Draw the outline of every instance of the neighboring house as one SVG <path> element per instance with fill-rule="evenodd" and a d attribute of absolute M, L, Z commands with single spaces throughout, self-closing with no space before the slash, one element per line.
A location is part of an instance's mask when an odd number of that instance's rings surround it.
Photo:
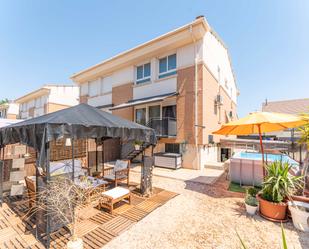
<path fill-rule="evenodd" d="M 306 113 L 309 114 L 309 98 L 305 98 L 303 99 L 284 100 L 278 101 L 267 101 L 267 100 L 263 103 L 262 104 L 262 111 L 269 112 L 274 112 L 290 114 L 297 115 Z M 293 136 L 296 140 L 299 135 L 295 129 L 288 129 L 288 130 L 277 132 L 273 132 L 266 135 L 275 137 L 274 136 L 280 139 L 285 140 L 293 140 Z"/>
<path fill-rule="evenodd" d="M 79 87 L 70 85 L 49 85 L 45 85 L 39 89 L 34 91 L 15 100 L 15 102 L 19 104 L 19 118 L 24 119 L 32 118 L 63 109 L 68 107 L 73 106 L 79 103 Z"/>
<path fill-rule="evenodd" d="M 309 113 L 309 98 L 306 98 L 302 99 L 285 100 L 277 101 L 267 101 L 267 100 L 263 103 L 262 104 L 262 111 L 269 112 L 277 112 L 282 113 L 293 114 L 297 115 L 303 113 Z"/>
<path fill-rule="evenodd" d="M 208 24 L 204 17 L 199 17 L 190 23 L 113 57 L 75 74 L 70 78 L 80 86 L 80 102 L 89 104 L 122 117 L 154 128 L 157 132 L 159 140 L 155 152 L 182 152 L 183 166 L 187 168 L 201 169 L 207 161 L 220 161 L 220 151 L 216 144 L 220 142 L 220 136 L 212 135 L 213 130 L 219 129 L 221 125 L 236 118 L 238 89 L 236 85 L 228 51 L 225 45 Z"/>
<path fill-rule="evenodd" d="M 0 118 L 9 119 L 17 119 L 19 112 L 19 104 L 15 103 L 11 101 L 8 101 L 8 102 L 1 104 L 0 105 Z"/>

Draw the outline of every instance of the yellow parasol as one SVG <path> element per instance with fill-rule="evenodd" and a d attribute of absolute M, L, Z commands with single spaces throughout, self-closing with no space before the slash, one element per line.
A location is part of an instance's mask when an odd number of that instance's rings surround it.
<path fill-rule="evenodd" d="M 264 151 L 262 141 L 262 133 L 269 132 L 278 131 L 296 127 L 301 126 L 309 122 L 302 117 L 288 114 L 269 112 L 253 112 L 243 118 L 228 123 L 223 125 L 219 130 L 213 132 L 213 134 L 228 135 L 240 135 L 259 134 L 260 144 L 262 156 L 262 162 L 264 166 Z M 263 172 L 265 176 L 265 173 L 263 168 Z"/>

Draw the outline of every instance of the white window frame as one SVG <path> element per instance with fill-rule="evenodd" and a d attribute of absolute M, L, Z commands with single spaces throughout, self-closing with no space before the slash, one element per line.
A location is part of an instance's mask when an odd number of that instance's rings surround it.
<path fill-rule="evenodd" d="M 149 107 L 154 106 L 160 106 L 160 119 L 162 119 L 162 111 L 163 105 L 162 107 L 162 102 L 158 102 L 154 103 L 151 103 L 142 105 L 138 105 L 134 107 L 134 122 L 136 122 L 136 111 L 137 109 L 141 109 L 146 108 L 146 125 L 149 121 Z"/>
<path fill-rule="evenodd" d="M 159 79 L 170 76 L 170 75 L 165 76 L 163 75 L 175 72 L 177 73 L 177 53 L 175 52 L 159 57 L 158 60 L 158 77 Z M 175 55 L 176 57 L 176 65 L 175 69 L 170 69 L 169 71 L 168 66 L 168 57 L 172 55 Z M 163 72 L 160 73 L 160 60 L 166 58 L 167 60 L 167 71 Z"/>
<path fill-rule="evenodd" d="M 135 66 L 135 84 L 138 85 L 149 82 L 151 81 L 152 69 L 151 65 L 151 61 L 146 61 L 146 62 L 139 64 Z M 143 78 L 137 79 L 137 68 L 139 67 L 142 66 L 143 68 Z M 145 73 L 144 67 L 146 64 L 150 64 L 150 75 L 146 77 L 144 75 L 144 71 Z"/>

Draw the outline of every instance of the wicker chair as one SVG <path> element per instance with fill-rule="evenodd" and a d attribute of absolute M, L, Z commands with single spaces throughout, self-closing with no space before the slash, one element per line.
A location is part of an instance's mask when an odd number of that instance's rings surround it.
<path fill-rule="evenodd" d="M 36 198 L 36 188 L 35 177 L 27 176 L 25 177 L 25 181 L 27 189 L 29 201 L 29 207 L 31 208 L 35 206 Z"/>
<path fill-rule="evenodd" d="M 112 170 L 109 168 L 104 169 L 104 171 L 106 171 L 110 172 L 106 175 L 105 172 L 103 174 L 103 179 L 112 182 L 114 182 L 116 188 L 119 181 L 127 180 L 127 185 L 129 188 L 129 178 L 130 164 L 130 160 L 117 160 L 115 165 Z"/>

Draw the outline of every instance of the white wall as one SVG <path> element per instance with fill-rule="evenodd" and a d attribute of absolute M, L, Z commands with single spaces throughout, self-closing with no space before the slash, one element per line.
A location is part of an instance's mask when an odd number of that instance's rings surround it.
<path fill-rule="evenodd" d="M 207 32 L 204 37 L 203 54 L 203 58 L 204 62 L 215 77 L 219 80 L 221 85 L 224 87 L 235 103 L 237 103 L 237 91 L 235 81 L 233 76 L 231 64 L 230 63 L 227 49 L 222 45 L 214 35 L 209 32 Z M 225 87 L 225 81 L 227 81 L 227 87 Z M 220 69 L 220 76 L 218 70 L 218 66 Z"/>
<path fill-rule="evenodd" d="M 203 56 L 203 40 L 198 40 L 195 45 L 193 43 L 183 47 L 177 49 L 177 66 L 178 68 L 182 68 L 194 65 L 195 63 L 195 55 L 196 53 L 197 60 L 200 61 L 202 60 Z"/>
<path fill-rule="evenodd" d="M 135 86 L 133 89 L 133 99 L 136 99 L 148 97 L 175 92 L 176 92 L 177 88 L 177 77 L 172 77 L 174 78 L 170 78 L 156 82 L 148 84 Z"/>
<path fill-rule="evenodd" d="M 209 147 L 205 146 L 207 147 L 200 147 L 200 163 L 201 167 L 204 167 L 207 162 L 218 162 L 218 148 L 217 146 L 213 146 Z"/>
<path fill-rule="evenodd" d="M 95 107 L 99 106 L 112 104 L 112 94 L 110 94 L 112 93 L 101 96 L 92 97 L 88 98 L 88 104 Z"/>
<path fill-rule="evenodd" d="M 80 85 L 81 96 L 89 95 L 88 103 L 94 106 L 98 106 L 107 104 L 111 104 L 111 97 L 108 95 L 103 95 L 111 92 L 113 87 L 133 82 L 135 82 L 136 74 L 136 66 L 145 63 L 151 62 L 151 81 L 145 84 L 135 85 L 133 91 L 133 98 L 135 99 L 147 97 L 169 93 L 177 91 L 177 78 L 175 77 L 164 79 L 158 79 L 158 58 L 175 53 L 177 57 L 177 69 L 194 65 L 195 59 L 194 50 L 198 55 L 200 61 L 203 57 L 203 39 L 196 42 L 195 49 L 193 43 L 164 54 L 159 54 L 153 57 L 141 61 L 135 64 L 114 72 L 110 74 Z"/>
<path fill-rule="evenodd" d="M 72 106 L 79 104 L 79 87 L 75 86 L 49 86 L 47 87 L 51 90 L 49 95 L 48 100 L 49 103 L 53 103 Z"/>
<path fill-rule="evenodd" d="M 17 115 L 19 112 L 19 104 L 15 103 L 9 103 L 9 105 L 8 109 L 7 114 L 12 114 Z"/>

